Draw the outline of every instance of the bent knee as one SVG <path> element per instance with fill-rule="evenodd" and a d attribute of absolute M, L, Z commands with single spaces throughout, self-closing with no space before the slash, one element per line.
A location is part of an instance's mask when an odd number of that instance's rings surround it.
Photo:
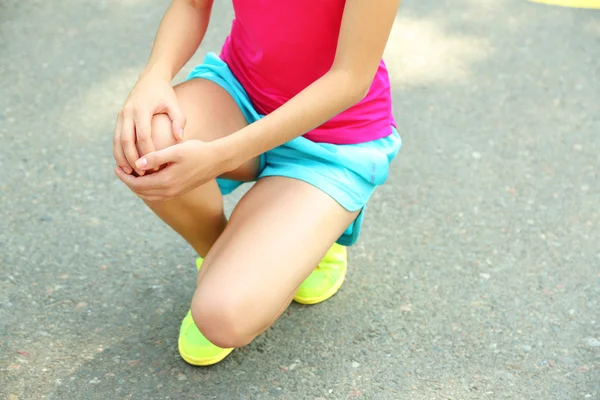
<path fill-rule="evenodd" d="M 151 124 L 152 139 L 154 146 L 156 150 L 161 150 L 165 148 L 169 147 L 177 143 L 174 137 L 173 132 L 172 122 L 170 118 L 167 114 L 155 114 L 152 119 Z"/>
<path fill-rule="evenodd" d="M 155 150 L 162 150 L 177 143 L 172 132 L 172 122 L 170 118 L 167 114 L 156 114 L 152 117 L 151 124 L 151 139 Z M 144 155 L 138 143 L 137 150 L 140 155 Z M 146 171 L 146 174 L 151 174 L 157 171 Z M 158 170 L 165 168 L 162 165 Z"/>
<path fill-rule="evenodd" d="M 249 316 L 242 300 L 231 294 L 227 293 L 217 293 L 217 290 L 208 290 L 203 292 L 197 291 L 193 298 L 191 308 L 192 316 L 198 328 L 209 341 L 219 347 L 224 348 L 237 348 L 242 347 L 248 344 L 254 339 L 255 335 L 248 333 L 248 320 Z"/>

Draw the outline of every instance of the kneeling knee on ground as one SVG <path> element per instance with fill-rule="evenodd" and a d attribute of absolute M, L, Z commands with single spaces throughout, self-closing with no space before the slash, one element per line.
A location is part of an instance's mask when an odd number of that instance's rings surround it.
<path fill-rule="evenodd" d="M 193 318 L 198 328 L 207 339 L 217 346 L 223 348 L 242 347 L 250 343 L 259 332 L 253 332 L 253 327 L 257 326 L 257 321 L 250 320 L 253 316 L 250 310 L 248 299 L 245 299 L 226 285 L 215 286 L 204 289 L 201 285 L 196 292 L 192 301 L 191 309 Z"/>

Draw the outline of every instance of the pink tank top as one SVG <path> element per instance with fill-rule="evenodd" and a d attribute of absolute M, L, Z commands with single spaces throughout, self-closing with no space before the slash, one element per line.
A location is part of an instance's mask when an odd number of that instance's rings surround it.
<path fill-rule="evenodd" d="M 272 112 L 327 72 L 332 65 L 336 50 L 345 0 L 321 0 L 317 1 L 295 0 L 233 0 L 235 15 L 231 32 L 223 47 L 221 56 L 245 89 L 258 112 L 264 115 Z M 313 141 L 337 144 L 352 144 L 370 141 L 385 137 L 392 133 L 391 126 L 395 125 L 392 113 L 390 83 L 385 63 L 381 61 L 373 82 L 367 95 L 362 101 L 303 136 Z"/>

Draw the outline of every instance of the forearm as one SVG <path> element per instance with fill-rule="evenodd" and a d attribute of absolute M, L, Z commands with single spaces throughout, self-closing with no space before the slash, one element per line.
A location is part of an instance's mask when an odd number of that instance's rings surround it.
<path fill-rule="evenodd" d="M 367 92 L 369 85 L 368 80 L 360 78 L 347 71 L 341 70 L 331 70 L 279 108 L 265 117 L 233 134 L 218 140 L 215 144 L 231 166 L 234 167 L 267 151 L 306 133 L 324 123 L 361 100 Z"/>
<path fill-rule="evenodd" d="M 173 0 L 161 22 L 158 31 L 149 60 L 142 74 L 157 74 L 169 80 L 175 76 L 196 51 L 202 40 L 208 27 L 213 0 Z"/>

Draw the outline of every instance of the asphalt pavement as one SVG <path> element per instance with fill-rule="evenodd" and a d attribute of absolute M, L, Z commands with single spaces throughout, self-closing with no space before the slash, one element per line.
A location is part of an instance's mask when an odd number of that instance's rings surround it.
<path fill-rule="evenodd" d="M 293 305 L 275 325 L 255 341 L 212 368 L 189 367 L 177 354 L 177 333 L 194 288 L 194 251 L 148 211 L 112 174 L 111 136 L 116 113 L 147 59 L 156 28 L 168 2 L 155 0 L 45 1 L 3 0 L 0 4 L 0 399 L 288 399 L 297 400 L 372 399 L 451 400 L 468 399 L 600 399 L 600 11 L 554 7 L 517 0 L 406 0 L 400 9 L 386 54 L 393 82 L 394 110 L 405 145 L 393 165 L 388 184 L 377 191 L 368 207 L 361 241 L 350 250 L 349 277 L 340 292 L 329 301 L 313 307 Z M 233 13 L 229 2 L 217 2 L 206 40 L 176 82 L 208 51 L 218 51 L 229 28 Z M 225 200 L 230 211 L 240 194 Z"/>

